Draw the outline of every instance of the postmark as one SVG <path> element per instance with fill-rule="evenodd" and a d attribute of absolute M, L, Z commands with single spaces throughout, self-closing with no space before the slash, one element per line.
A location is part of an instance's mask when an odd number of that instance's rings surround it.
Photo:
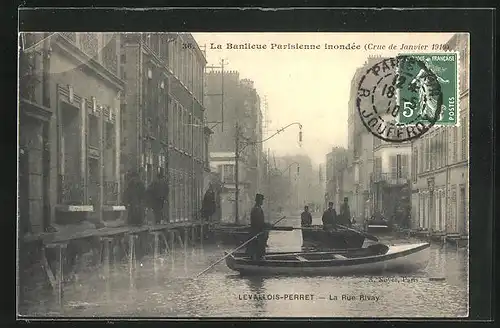
<path fill-rule="evenodd" d="M 442 78 L 437 76 L 432 69 L 436 68 L 426 61 L 427 57 L 423 58 L 417 55 L 409 55 L 403 54 L 393 58 L 386 58 L 379 61 L 367 69 L 366 73 L 359 80 L 356 104 L 363 125 L 376 137 L 388 142 L 404 142 L 419 138 L 432 128 L 442 117 L 443 94 L 440 81 Z M 405 117 L 404 121 L 401 117 Z"/>

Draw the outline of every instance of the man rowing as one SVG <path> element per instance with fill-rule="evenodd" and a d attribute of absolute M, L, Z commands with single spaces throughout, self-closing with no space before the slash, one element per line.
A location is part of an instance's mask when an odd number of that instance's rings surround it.
<path fill-rule="evenodd" d="M 309 213 L 309 208 L 307 205 L 304 207 L 304 211 L 301 214 L 301 226 L 304 227 L 310 227 L 312 224 L 312 217 L 310 211 Z"/>
<path fill-rule="evenodd" d="M 264 256 L 268 238 L 268 231 L 269 225 L 265 221 L 264 212 L 261 206 L 262 206 L 264 198 L 263 194 L 256 194 L 255 200 L 255 204 L 251 211 L 250 218 L 251 223 L 250 232 L 250 238 L 255 237 L 248 245 L 246 250 L 247 254 L 251 256 L 253 260 L 261 260 Z"/>
<path fill-rule="evenodd" d="M 323 214 L 322 218 L 323 228 L 324 230 L 328 230 L 334 227 L 337 223 L 337 215 L 335 210 L 333 207 L 333 202 L 330 201 L 328 204 L 328 208 L 327 209 Z"/>

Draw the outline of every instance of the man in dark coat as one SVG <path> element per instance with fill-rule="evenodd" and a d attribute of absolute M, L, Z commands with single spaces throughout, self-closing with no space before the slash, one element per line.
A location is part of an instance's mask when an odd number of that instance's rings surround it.
<path fill-rule="evenodd" d="M 145 189 L 144 184 L 141 180 L 137 171 L 133 170 L 128 173 L 127 178 L 127 182 L 126 187 L 124 193 L 124 198 L 123 200 L 127 208 L 127 218 L 128 224 L 133 225 L 142 225 L 144 218 L 144 207 Z"/>
<path fill-rule="evenodd" d="M 250 242 L 247 248 L 247 253 L 251 255 L 254 260 L 258 260 L 262 259 L 265 254 L 265 250 L 267 242 L 268 236 L 268 230 L 267 232 L 268 225 L 265 221 L 264 212 L 261 206 L 262 206 L 264 198 L 263 194 L 256 194 L 255 200 L 255 204 L 251 211 L 250 217 L 251 225 L 250 230 L 251 238 L 257 235 L 259 236 Z"/>
<path fill-rule="evenodd" d="M 209 221 L 216 210 L 216 203 L 215 192 L 213 187 L 212 184 L 210 184 L 204 196 L 202 205 L 201 214 L 202 218 L 205 220 Z"/>
<path fill-rule="evenodd" d="M 167 185 L 164 179 L 163 173 L 159 172 L 156 179 L 149 186 L 147 191 L 149 207 L 153 210 L 154 215 L 155 223 L 158 224 L 162 223 L 163 219 L 163 210 L 166 199 L 167 199 L 168 189 Z"/>
<path fill-rule="evenodd" d="M 323 213 L 322 219 L 323 227 L 324 230 L 327 230 L 335 225 L 337 220 L 337 216 L 336 211 L 333 207 L 333 202 L 329 202 L 327 210 Z"/>
<path fill-rule="evenodd" d="M 301 214 L 301 226 L 304 227 L 310 227 L 312 223 L 312 217 L 310 212 L 309 211 L 309 207 L 305 205 L 304 210 Z"/>
<path fill-rule="evenodd" d="M 340 213 L 339 224 L 341 224 L 350 227 L 352 226 L 351 219 L 351 215 L 347 197 L 344 198 L 344 202 L 341 206 L 340 209 Z"/>

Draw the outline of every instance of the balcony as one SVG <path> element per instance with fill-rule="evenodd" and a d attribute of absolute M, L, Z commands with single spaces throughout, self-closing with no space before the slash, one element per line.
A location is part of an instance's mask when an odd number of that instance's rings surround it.
<path fill-rule="evenodd" d="M 104 204 L 109 205 L 116 205 L 118 201 L 118 183 L 114 181 L 105 181 L 104 184 Z"/>
<path fill-rule="evenodd" d="M 388 185 L 394 186 L 403 185 L 409 183 L 410 178 L 409 173 L 405 172 L 402 172 L 400 177 L 397 177 L 396 174 L 388 173 L 372 173 L 371 178 L 372 182 L 375 183 L 384 183 Z"/>

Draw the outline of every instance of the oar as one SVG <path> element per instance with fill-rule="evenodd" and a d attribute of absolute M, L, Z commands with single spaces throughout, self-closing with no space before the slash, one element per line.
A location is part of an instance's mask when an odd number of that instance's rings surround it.
<path fill-rule="evenodd" d="M 364 232 L 354 229 L 338 224 L 336 224 L 337 226 L 345 229 L 348 230 L 355 232 L 365 237 L 366 238 L 375 242 L 379 242 L 379 239 L 376 237 L 370 234 L 368 234 Z"/>
<path fill-rule="evenodd" d="M 227 253 L 227 254 L 212 264 L 201 272 L 197 274 L 194 278 L 196 278 L 206 272 L 217 264 L 219 263 L 232 254 L 246 245 L 251 241 L 256 238 L 267 230 L 271 230 L 275 225 L 287 217 L 283 215 L 283 217 L 276 221 L 271 227 L 271 229 L 267 229 L 257 234 L 245 242 L 241 245 Z"/>

